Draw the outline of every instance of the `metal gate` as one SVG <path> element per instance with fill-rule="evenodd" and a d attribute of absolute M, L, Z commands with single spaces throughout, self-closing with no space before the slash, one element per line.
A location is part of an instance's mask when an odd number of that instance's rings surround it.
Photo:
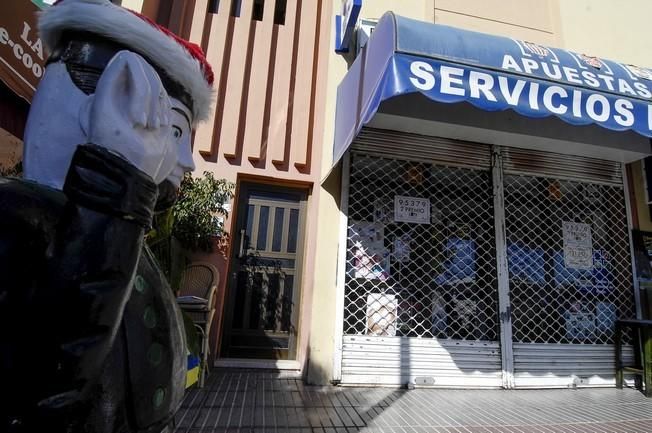
<path fill-rule="evenodd" d="M 348 225 L 344 303 L 341 378 L 343 383 L 406 384 L 451 387 L 541 387 L 614 385 L 613 322 L 617 316 L 633 316 L 632 281 L 627 216 L 620 164 L 516 149 L 492 149 L 488 146 L 395 132 L 365 129 L 357 138 L 351 154 L 348 193 Z"/>
<path fill-rule="evenodd" d="M 613 330 L 616 317 L 634 317 L 631 260 L 626 206 L 621 165 L 613 162 L 505 148 L 503 153 L 505 220 L 513 337 L 514 386 L 521 387 L 597 386 L 614 384 L 614 361 Z"/>
<path fill-rule="evenodd" d="M 342 381 L 346 383 L 421 384 L 440 386 L 500 387 L 502 382 L 501 361 L 498 338 L 493 201 L 489 146 L 452 142 L 428 137 L 408 136 L 412 147 L 402 146 L 407 135 L 396 133 L 375 134 L 366 130 L 357 140 L 350 167 L 349 211 L 345 291 Z M 454 166 L 465 160 L 467 167 Z M 399 150 L 401 160 L 391 154 Z M 373 156 L 366 152 L 373 149 Z"/>

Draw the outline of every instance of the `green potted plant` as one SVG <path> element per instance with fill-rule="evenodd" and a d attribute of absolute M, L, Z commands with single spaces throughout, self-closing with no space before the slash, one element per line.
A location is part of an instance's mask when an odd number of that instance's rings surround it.
<path fill-rule="evenodd" d="M 180 187 L 178 199 L 172 208 L 166 212 L 156 215 L 153 225 L 153 229 L 148 236 L 148 243 L 174 291 L 178 291 L 182 273 L 188 261 L 190 254 L 197 252 L 213 252 L 216 246 L 223 247 L 228 243 L 228 237 L 224 230 L 224 219 L 228 217 L 228 204 L 233 196 L 234 184 L 223 179 L 216 179 L 211 172 L 205 171 L 202 177 L 194 177 L 187 173 L 183 180 Z"/>

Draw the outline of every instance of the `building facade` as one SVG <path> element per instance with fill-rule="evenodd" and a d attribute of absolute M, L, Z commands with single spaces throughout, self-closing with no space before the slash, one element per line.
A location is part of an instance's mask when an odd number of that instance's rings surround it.
<path fill-rule="evenodd" d="M 483 107 L 462 91 L 469 69 L 505 70 L 509 63 L 492 67 L 484 55 L 495 48 L 521 50 L 513 58 L 528 58 L 521 72 L 531 74 L 533 65 L 554 71 L 553 63 L 575 70 L 562 59 L 567 51 L 576 68 L 608 69 L 606 59 L 613 58 L 621 65 L 650 65 L 652 60 L 641 32 L 645 27 L 613 4 L 586 2 L 452 2 L 437 0 L 413 2 L 367 2 L 361 6 L 361 32 L 372 34 L 367 47 L 342 55 L 330 50 L 327 98 L 323 163 L 323 187 L 332 200 L 320 200 L 320 221 L 340 219 L 338 226 L 319 224 L 317 260 L 323 273 L 316 276 L 307 380 L 317 383 L 416 385 L 451 387 L 543 387 L 614 386 L 613 322 L 616 317 L 641 317 L 644 308 L 633 259 L 630 229 L 649 225 L 640 160 L 650 153 L 649 137 L 590 126 L 569 125 L 552 117 L 531 119 L 517 100 L 500 107 Z M 439 64 L 435 60 L 449 60 L 446 79 L 432 71 Z M 448 95 L 428 93 L 439 82 L 446 82 Z M 398 16 L 381 18 L 392 23 L 381 29 L 378 19 L 391 9 Z M 401 55 L 416 69 L 399 72 Z M 647 87 L 646 79 L 627 74 L 628 66 L 617 66 L 629 77 Z M 396 69 L 375 74 L 389 61 Z M 474 51 L 471 40 L 489 48 Z M 476 89 L 477 98 L 494 97 Z M 592 110 L 575 107 L 575 116 Z M 644 10 L 650 6 L 642 2 L 633 5 Z M 600 27 L 600 37 L 589 36 Z M 392 55 L 384 52 L 395 43 Z M 332 14 L 343 14 L 337 5 Z"/>
<path fill-rule="evenodd" d="M 280 368 L 302 371 L 308 358 L 308 340 L 317 243 L 315 238 L 320 187 L 323 117 L 319 107 L 324 105 L 325 91 L 326 65 L 319 53 L 327 52 L 330 34 L 331 4 L 327 1 L 280 0 L 274 1 L 242 0 L 156 1 L 145 0 L 142 5 L 143 12 L 180 35 L 202 46 L 215 72 L 215 102 L 212 117 L 195 132 L 194 147 L 197 176 L 206 171 L 237 184 L 229 218 L 225 223 L 230 236 L 229 249 L 198 258 L 215 264 L 220 272 L 217 309 L 219 319 L 213 333 L 213 352 L 217 365 Z"/>
<path fill-rule="evenodd" d="M 215 106 L 211 118 L 195 132 L 194 149 L 198 176 L 206 170 L 237 185 L 226 227 L 229 234 L 229 248 L 196 258 L 216 265 L 220 272 L 216 322 L 211 338 L 215 365 L 285 369 L 301 372 L 309 383 L 375 384 L 456 387 L 532 387 L 613 386 L 613 319 L 643 315 L 645 308 L 633 259 L 632 227 L 652 231 L 642 158 L 650 154 L 650 139 L 631 131 L 613 131 L 594 124 L 575 126 L 555 117 L 533 118 L 516 109 L 490 111 L 469 100 L 435 100 L 423 92 L 398 93 L 374 106 L 378 82 L 372 59 L 383 59 L 383 36 L 405 46 L 402 54 L 394 46 L 384 59 L 401 54 L 425 63 L 437 57 L 427 41 L 459 38 L 461 44 L 447 47 L 455 51 L 473 36 L 493 49 L 510 45 L 540 64 L 561 51 L 587 55 L 575 68 L 595 68 L 612 59 L 623 65 L 652 65 L 649 40 L 643 34 L 652 5 L 636 0 L 625 9 L 616 2 L 541 0 L 502 1 L 472 0 L 363 1 L 349 53 L 336 53 L 337 17 L 348 2 L 321 0 L 122 0 L 122 5 L 142 13 L 203 47 L 216 74 Z M 18 96 L 9 116 L 0 117 L 16 148 L 20 149 L 21 100 Z M 475 62 L 479 98 L 492 94 L 479 55 Z M 454 68 L 472 66 L 452 50 Z M 416 82 L 428 83 L 428 69 L 417 69 Z M 451 89 L 462 86 L 465 80 L 452 74 Z M 392 25 L 375 32 L 381 18 Z M 504 80 L 524 78 L 513 71 Z"/>

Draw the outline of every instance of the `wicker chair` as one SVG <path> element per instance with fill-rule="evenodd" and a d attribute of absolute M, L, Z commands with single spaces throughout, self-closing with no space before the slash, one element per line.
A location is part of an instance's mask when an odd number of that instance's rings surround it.
<path fill-rule="evenodd" d="M 185 270 L 180 285 L 180 296 L 176 299 L 180 307 L 192 320 L 201 337 L 201 361 L 200 374 L 198 384 L 200 388 L 204 386 L 205 379 L 208 373 L 209 345 L 209 334 L 215 311 L 215 297 L 219 280 L 219 274 L 217 270 L 213 265 L 208 263 L 199 262 L 188 265 Z"/>

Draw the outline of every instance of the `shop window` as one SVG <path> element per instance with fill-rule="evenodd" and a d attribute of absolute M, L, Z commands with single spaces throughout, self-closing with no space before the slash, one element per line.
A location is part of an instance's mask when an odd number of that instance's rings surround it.
<path fill-rule="evenodd" d="M 285 24 L 287 1 L 288 0 L 276 0 L 275 9 L 274 20 L 274 24 L 283 25 Z"/>
<path fill-rule="evenodd" d="M 436 338 L 475 341 L 496 341 L 498 337 L 493 208 L 491 173 L 487 170 L 469 170 L 357 154 L 352 157 L 350 183 L 344 326 L 344 333 L 348 335 L 364 335 Z"/>
<path fill-rule="evenodd" d="M 254 0 L 252 15 L 252 20 L 261 21 L 263 20 L 264 12 L 264 0 Z"/>

